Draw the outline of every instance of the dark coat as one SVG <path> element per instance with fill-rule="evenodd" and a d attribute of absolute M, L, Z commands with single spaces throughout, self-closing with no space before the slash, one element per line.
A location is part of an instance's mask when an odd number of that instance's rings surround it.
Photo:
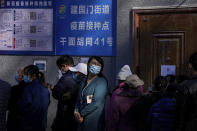
<path fill-rule="evenodd" d="M 8 102 L 10 91 L 10 87 L 12 86 L 8 83 L 4 81 L 0 80 L 0 131 L 6 131 L 6 111 L 8 106 Z"/>
<path fill-rule="evenodd" d="M 75 99 L 70 98 L 72 99 L 65 100 L 65 94 L 73 91 L 74 87 L 75 89 L 76 82 L 73 78 L 73 74 L 69 69 L 67 72 L 63 74 L 63 75 L 58 82 L 54 87 L 52 90 L 52 95 L 57 101 L 58 99 L 58 104 L 56 116 L 53 123 L 51 128 L 52 128 L 53 131 L 57 131 L 72 130 L 76 130 L 76 123 L 74 117 L 74 113 Z"/>
<path fill-rule="evenodd" d="M 19 125 L 19 120 L 18 116 L 19 118 L 18 107 L 18 103 L 22 96 L 23 91 L 26 85 L 27 87 L 27 84 L 23 81 L 18 84 L 12 87 L 11 86 L 11 91 L 10 98 L 8 104 L 8 110 L 9 110 L 7 122 L 7 131 L 18 131 Z"/>
<path fill-rule="evenodd" d="M 181 87 L 183 87 L 179 90 L 179 94 L 177 98 L 177 109 L 176 126 L 177 130 L 182 131 L 196 131 L 197 129 L 197 94 L 197 75 L 196 75 L 194 76 L 193 76 L 188 80 L 183 83 Z"/>
<path fill-rule="evenodd" d="M 135 121 L 133 121 L 132 117 L 132 113 L 130 109 L 135 102 L 140 98 L 141 94 L 137 89 L 130 89 L 126 90 L 124 89 L 122 90 L 114 96 L 113 101 L 111 101 L 111 110 L 108 115 L 109 115 L 110 119 L 108 124 L 107 131 L 135 131 L 136 129 L 135 125 Z"/>
<path fill-rule="evenodd" d="M 149 131 L 174 131 L 175 129 L 175 114 L 176 104 L 176 100 L 172 98 L 162 97 L 159 101 L 152 105 L 151 109 L 149 113 L 149 115 L 147 119 L 148 127 L 149 127 Z"/>
<path fill-rule="evenodd" d="M 147 117 L 149 113 L 151 106 L 161 98 L 161 93 L 159 92 L 152 92 L 152 93 L 145 95 L 144 95 L 137 100 L 133 105 L 130 110 L 133 112 L 133 119 L 135 120 L 136 124 L 136 130 L 139 131 L 144 131 L 146 130 L 147 122 Z"/>
<path fill-rule="evenodd" d="M 38 80 L 34 80 L 25 87 L 23 92 L 22 97 L 19 101 L 19 112 L 20 116 L 19 127 L 19 131 L 45 131 L 45 130 L 47 126 L 47 115 L 48 107 L 50 100 L 50 95 L 48 89 L 42 86 Z"/>
<path fill-rule="evenodd" d="M 119 87 L 120 88 L 116 88 L 113 92 L 111 98 L 110 96 L 110 101 L 107 107 L 107 111 L 106 116 L 105 125 L 107 130 L 110 129 L 110 124 L 109 126 L 111 118 L 111 114 L 112 110 L 111 112 L 112 108 L 112 104 L 114 100 L 115 97 L 116 99 L 116 95 L 121 91 L 122 91 L 123 88 Z"/>
<path fill-rule="evenodd" d="M 100 77 L 98 77 L 93 80 L 85 87 L 84 86 L 84 81 L 83 83 L 79 90 L 79 92 L 78 99 L 76 104 L 75 111 L 79 112 L 84 119 L 84 122 L 79 125 L 79 131 L 104 131 L 104 119 L 105 121 L 104 111 L 105 101 L 108 93 L 107 82 L 104 78 Z"/>

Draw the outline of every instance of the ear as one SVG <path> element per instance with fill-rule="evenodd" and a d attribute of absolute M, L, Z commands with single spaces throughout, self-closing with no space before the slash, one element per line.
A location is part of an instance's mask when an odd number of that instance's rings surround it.
<path fill-rule="evenodd" d="M 36 75 L 34 74 L 30 76 L 29 76 L 31 80 L 32 80 L 36 79 Z"/>
<path fill-rule="evenodd" d="M 190 70 L 191 69 L 193 68 L 191 63 L 190 62 L 188 66 Z"/>
<path fill-rule="evenodd" d="M 66 72 L 67 71 L 68 71 L 70 66 L 69 65 L 65 65 Z"/>

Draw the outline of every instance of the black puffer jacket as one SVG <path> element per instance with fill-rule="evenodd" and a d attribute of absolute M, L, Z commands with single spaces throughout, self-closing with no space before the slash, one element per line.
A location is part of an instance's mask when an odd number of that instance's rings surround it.
<path fill-rule="evenodd" d="M 52 90 L 52 95 L 57 101 L 58 99 L 58 104 L 56 116 L 53 122 L 52 127 L 51 127 L 53 131 L 66 131 L 66 130 L 70 131 L 74 131 L 75 126 L 75 122 L 74 115 L 73 116 L 74 109 L 75 101 L 74 101 L 70 99 L 65 102 L 64 98 L 64 94 L 68 93 L 75 88 L 76 82 L 73 78 L 73 74 L 69 69 L 67 72 L 63 74 L 63 75 L 58 82 L 54 87 Z"/>
<path fill-rule="evenodd" d="M 177 98 L 177 121 L 176 119 L 177 125 L 177 130 L 180 131 L 197 131 L 197 75 L 196 75 L 194 76 L 193 76 L 188 80 L 183 83 L 179 91 Z"/>

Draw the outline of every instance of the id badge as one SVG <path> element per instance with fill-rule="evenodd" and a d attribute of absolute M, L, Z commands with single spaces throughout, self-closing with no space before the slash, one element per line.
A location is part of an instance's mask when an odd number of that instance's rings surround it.
<path fill-rule="evenodd" d="M 90 104 L 92 102 L 93 96 L 94 95 L 88 95 L 86 99 L 87 99 L 87 104 Z"/>

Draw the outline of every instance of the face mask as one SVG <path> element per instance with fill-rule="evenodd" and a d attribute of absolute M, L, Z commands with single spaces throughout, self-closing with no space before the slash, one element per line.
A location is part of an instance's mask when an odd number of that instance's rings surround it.
<path fill-rule="evenodd" d="M 29 83 L 33 81 L 32 80 L 31 81 L 29 77 L 25 75 L 24 77 L 24 81 L 25 83 Z"/>
<path fill-rule="evenodd" d="M 62 75 L 66 73 L 66 72 L 61 70 Z"/>
<path fill-rule="evenodd" d="M 19 82 L 18 79 L 18 73 L 16 73 L 15 75 L 15 79 L 18 83 Z"/>
<path fill-rule="evenodd" d="M 58 70 L 58 78 L 60 79 L 62 77 L 62 73 L 61 70 Z"/>
<path fill-rule="evenodd" d="M 75 81 L 77 81 L 77 76 L 74 72 L 72 76 Z"/>
<path fill-rule="evenodd" d="M 89 72 L 96 75 L 100 73 L 101 69 L 101 67 L 100 66 L 92 65 L 89 67 Z"/>
<path fill-rule="evenodd" d="M 60 69 L 63 76 L 68 70 L 67 69 L 68 66 L 64 65 L 62 65 Z"/>

